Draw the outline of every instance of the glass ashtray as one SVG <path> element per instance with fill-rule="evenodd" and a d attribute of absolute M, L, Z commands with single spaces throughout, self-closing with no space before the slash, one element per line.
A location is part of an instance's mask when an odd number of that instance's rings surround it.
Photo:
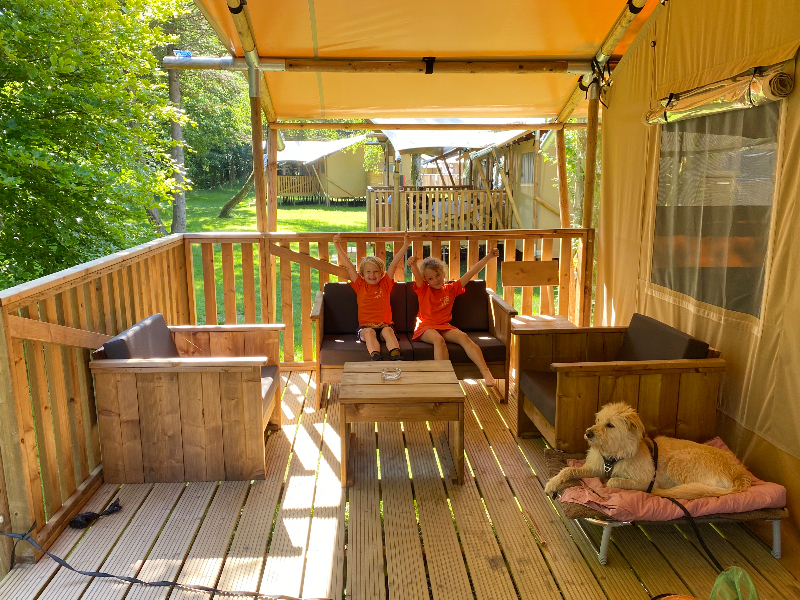
<path fill-rule="evenodd" d="M 400 378 L 401 374 L 401 369 L 397 367 L 392 368 L 385 368 L 381 369 L 381 378 L 384 380 L 396 380 Z"/>

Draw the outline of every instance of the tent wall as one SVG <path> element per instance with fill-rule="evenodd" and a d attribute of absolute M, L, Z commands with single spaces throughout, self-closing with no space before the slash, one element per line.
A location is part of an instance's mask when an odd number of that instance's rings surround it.
<path fill-rule="evenodd" d="M 796 235 L 800 211 L 800 93 L 796 92 L 782 103 L 778 131 L 778 152 L 764 293 L 760 317 L 724 310 L 650 283 L 661 127 L 643 125 L 642 115 L 663 97 L 735 75 L 753 67 L 777 63 L 794 57 L 800 44 L 800 14 L 794 0 L 775 0 L 765 3 L 743 0 L 711 0 L 701 3 L 684 0 L 672 0 L 664 7 L 657 8 L 615 71 L 603 114 L 602 162 L 603 173 L 599 231 L 596 324 L 626 324 L 634 311 L 644 313 L 706 340 L 721 351 L 729 366 L 718 407 L 717 432 L 757 476 L 777 481 L 788 488 L 788 506 L 794 519 L 785 525 L 784 563 L 800 577 L 800 478 L 800 395 L 800 318 L 800 279 L 796 275 L 800 259 L 800 236 Z M 733 19 L 719 17 L 723 14 L 737 16 Z"/>
<path fill-rule="evenodd" d="M 350 197 L 357 198 L 366 196 L 367 174 L 363 166 L 364 156 L 364 149 L 363 145 L 354 150 L 346 149 L 332 154 L 326 157 L 326 166 L 325 173 L 321 177 L 329 195 L 334 198 L 343 197 Z"/>

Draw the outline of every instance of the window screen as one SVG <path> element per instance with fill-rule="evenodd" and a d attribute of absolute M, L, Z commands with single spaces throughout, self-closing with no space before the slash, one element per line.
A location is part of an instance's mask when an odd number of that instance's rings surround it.
<path fill-rule="evenodd" d="M 520 184 L 530 184 L 534 183 L 535 152 L 528 152 L 521 155 L 521 167 Z"/>
<path fill-rule="evenodd" d="M 663 125 L 662 133 L 651 281 L 700 301 L 734 311 L 759 316 L 764 279 L 775 171 L 779 101 L 764 106 L 671 123 Z"/>

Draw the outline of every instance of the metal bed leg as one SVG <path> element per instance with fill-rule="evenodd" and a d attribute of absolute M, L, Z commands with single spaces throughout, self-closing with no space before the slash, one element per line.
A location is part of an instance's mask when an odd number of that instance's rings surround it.
<path fill-rule="evenodd" d="M 774 558 L 780 559 L 782 555 L 781 542 L 780 520 L 771 520 L 772 526 L 772 548 L 771 553 Z"/>
<path fill-rule="evenodd" d="M 606 565 L 611 533 L 614 526 L 606 525 L 603 528 L 602 538 L 598 555 L 599 564 Z"/>

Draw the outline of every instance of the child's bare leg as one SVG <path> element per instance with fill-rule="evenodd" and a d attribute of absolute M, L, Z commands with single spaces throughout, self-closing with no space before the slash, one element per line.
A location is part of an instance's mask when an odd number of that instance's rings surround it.
<path fill-rule="evenodd" d="M 388 350 L 390 351 L 394 349 L 399 348 L 399 343 L 397 339 L 396 335 L 392 327 L 387 327 L 382 328 L 381 335 L 386 344 Z"/>
<path fill-rule="evenodd" d="M 443 332 L 444 339 L 450 342 L 457 343 L 463 347 L 467 355 L 473 362 L 477 366 L 483 377 L 486 385 L 490 387 L 495 385 L 495 380 L 487 366 L 480 347 L 470 339 L 468 335 L 460 330 L 456 329 L 452 329 Z"/>
<path fill-rule="evenodd" d="M 377 338 L 376 332 L 371 328 L 365 328 L 360 331 L 360 336 L 365 343 L 370 354 L 380 351 L 380 344 Z"/>
<path fill-rule="evenodd" d="M 439 332 L 432 329 L 428 329 L 419 337 L 423 341 L 432 344 L 434 348 L 434 360 L 449 360 L 449 355 L 445 340 Z"/>

